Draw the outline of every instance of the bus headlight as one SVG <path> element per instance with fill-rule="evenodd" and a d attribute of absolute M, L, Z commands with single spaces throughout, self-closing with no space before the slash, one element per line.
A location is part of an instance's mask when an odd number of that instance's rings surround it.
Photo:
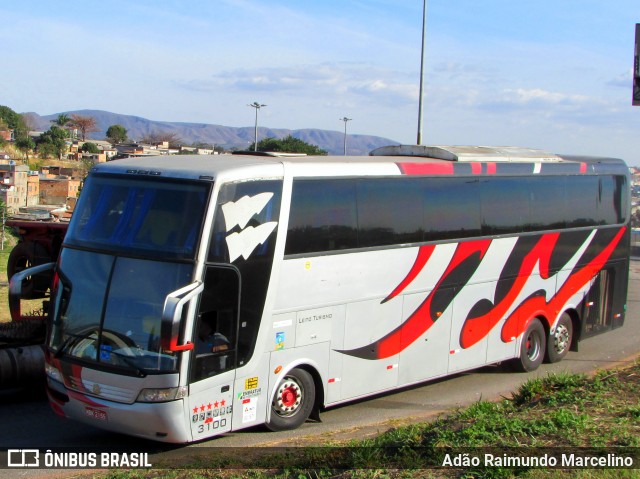
<path fill-rule="evenodd" d="M 63 382 L 62 376 L 59 370 L 50 364 L 46 363 L 45 364 L 45 374 L 51 379 L 61 383 Z"/>
<path fill-rule="evenodd" d="M 166 388 L 151 388 L 143 389 L 139 394 L 136 401 L 141 402 L 153 403 L 156 402 L 165 402 L 186 397 L 187 393 L 187 386 L 180 386 L 182 387 Z"/>

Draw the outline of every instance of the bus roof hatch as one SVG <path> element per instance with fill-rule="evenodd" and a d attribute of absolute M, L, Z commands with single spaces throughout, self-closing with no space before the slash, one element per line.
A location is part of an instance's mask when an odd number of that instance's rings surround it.
<path fill-rule="evenodd" d="M 397 145 L 378 148 L 370 152 L 370 156 L 410 156 L 432 158 L 453 161 L 465 162 L 480 161 L 509 162 L 532 161 L 558 161 L 562 159 L 558 156 L 542 150 L 519 147 L 462 146 L 434 146 L 412 145 Z"/>

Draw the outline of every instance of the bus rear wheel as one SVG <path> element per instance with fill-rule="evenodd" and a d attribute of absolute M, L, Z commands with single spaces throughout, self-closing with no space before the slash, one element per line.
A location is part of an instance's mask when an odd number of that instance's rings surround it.
<path fill-rule="evenodd" d="M 540 365 L 545 357 L 546 341 L 546 336 L 544 328 L 539 319 L 534 318 L 530 323 L 523 335 L 520 348 L 520 356 L 515 360 L 514 364 L 517 369 L 523 372 L 528 372 L 536 370 Z"/>
<path fill-rule="evenodd" d="M 305 422 L 310 415 L 314 405 L 315 399 L 315 385 L 312 377 L 306 370 L 295 368 L 285 375 L 279 384 L 277 388 L 272 401 L 270 418 L 266 424 L 269 429 L 273 431 L 277 431 L 288 430 L 297 428 Z"/>
<path fill-rule="evenodd" d="M 548 337 L 547 348 L 545 358 L 547 362 L 553 363 L 558 362 L 564 358 L 568 352 L 571 346 L 573 338 L 573 324 L 570 316 L 565 312 L 560 318 L 553 334 Z"/>

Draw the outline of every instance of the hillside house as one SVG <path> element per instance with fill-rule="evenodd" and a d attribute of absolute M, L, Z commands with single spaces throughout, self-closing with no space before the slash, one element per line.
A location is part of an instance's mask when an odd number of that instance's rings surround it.
<path fill-rule="evenodd" d="M 52 178 L 39 178 L 39 205 L 59 205 L 66 204 L 67 198 L 77 196 L 82 182 L 81 178 L 75 178 L 63 176 Z"/>
<path fill-rule="evenodd" d="M 0 129 L 0 138 L 5 141 L 9 142 L 14 140 L 14 135 L 13 137 L 14 130 L 12 129 Z"/>
<path fill-rule="evenodd" d="M 78 168 L 73 168 L 57 166 L 47 165 L 49 166 L 42 166 L 40 169 L 41 175 L 40 173 L 41 178 L 49 178 L 53 179 L 61 176 L 74 177 L 81 177 L 85 175 L 82 170 Z"/>
<path fill-rule="evenodd" d="M 27 181 L 26 206 L 35 206 L 39 204 L 39 187 L 40 183 L 39 179 L 39 175 L 37 171 L 28 171 Z"/>
<path fill-rule="evenodd" d="M 29 168 L 25 165 L 18 165 L 11 161 L 9 164 L 0 164 L 0 199 L 7 206 L 7 210 L 10 214 L 18 212 L 20 206 L 26 206 L 27 198 Z"/>

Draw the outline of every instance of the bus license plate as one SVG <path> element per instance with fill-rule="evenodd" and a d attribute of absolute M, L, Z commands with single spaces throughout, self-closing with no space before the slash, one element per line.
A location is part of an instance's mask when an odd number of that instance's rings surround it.
<path fill-rule="evenodd" d="M 85 407 L 85 414 L 88 416 L 93 418 L 97 420 L 106 421 L 107 419 L 107 415 L 106 411 L 101 410 L 89 407 Z"/>

